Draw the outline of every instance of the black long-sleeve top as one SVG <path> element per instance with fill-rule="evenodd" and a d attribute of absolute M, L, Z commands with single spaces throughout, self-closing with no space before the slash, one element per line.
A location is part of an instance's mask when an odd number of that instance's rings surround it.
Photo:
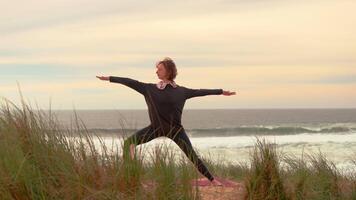
<path fill-rule="evenodd" d="M 124 77 L 109 76 L 109 81 L 122 84 L 127 86 L 135 90 L 144 96 L 146 103 L 148 107 L 149 116 L 151 124 L 154 128 L 164 128 L 160 130 L 168 131 L 173 127 L 182 127 L 181 121 L 181 117 L 184 105 L 186 100 L 195 97 L 203 96 L 208 95 L 219 95 L 223 93 L 223 89 L 192 89 L 177 85 L 177 87 L 173 87 L 169 84 L 162 90 L 157 88 L 156 83 L 146 83 L 135 80 L 130 78 Z"/>

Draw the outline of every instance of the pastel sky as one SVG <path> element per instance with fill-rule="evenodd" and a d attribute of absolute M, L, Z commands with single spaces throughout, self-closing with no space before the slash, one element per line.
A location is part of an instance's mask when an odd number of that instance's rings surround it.
<path fill-rule="evenodd" d="M 50 0 L 5 1 L 0 0 L 0 95 L 16 103 L 20 102 L 19 85 L 25 100 L 44 109 L 48 108 L 50 103 L 52 109 L 147 109 L 143 96 L 133 90 L 122 85 L 98 80 L 96 75 L 129 77 L 144 82 L 158 82 L 155 72 L 155 62 L 166 56 L 171 57 L 176 63 L 178 70 L 177 83 L 190 88 L 222 89 L 238 92 L 233 96 L 211 96 L 199 97 L 188 100 L 185 105 L 185 109 L 220 108 L 356 108 L 356 1 L 348 0 L 236 0 L 162 1 L 142 0 L 138 1 Z"/>

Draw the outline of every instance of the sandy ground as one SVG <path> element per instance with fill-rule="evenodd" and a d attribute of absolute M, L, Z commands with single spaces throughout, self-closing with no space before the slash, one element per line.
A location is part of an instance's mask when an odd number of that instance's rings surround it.
<path fill-rule="evenodd" d="M 211 185 L 209 180 L 206 178 L 202 178 L 194 180 L 192 180 L 192 187 L 198 187 L 201 199 L 206 200 L 242 200 L 244 196 L 245 192 L 244 185 L 241 183 L 226 179 L 224 178 L 216 177 L 214 177 L 224 185 L 222 186 L 215 186 Z M 144 188 L 148 189 L 152 189 L 154 187 L 154 183 L 150 182 L 147 182 L 143 183 Z"/>
<path fill-rule="evenodd" d="M 238 200 L 242 200 L 245 193 L 244 185 L 241 183 L 237 182 L 227 179 L 219 177 L 214 177 L 224 185 L 222 186 L 212 186 L 207 178 L 203 178 L 191 181 L 193 186 L 195 185 L 199 187 L 200 195 L 203 200 Z"/>
<path fill-rule="evenodd" d="M 200 193 L 201 199 L 206 200 L 242 200 L 244 195 L 244 191 L 239 189 L 240 188 L 227 187 L 207 186 L 200 188 Z"/>

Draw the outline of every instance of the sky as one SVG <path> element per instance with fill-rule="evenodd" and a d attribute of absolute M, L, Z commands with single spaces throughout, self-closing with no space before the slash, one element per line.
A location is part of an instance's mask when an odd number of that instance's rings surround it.
<path fill-rule="evenodd" d="M 265 108 L 356 108 L 356 1 L 346 0 L 234 0 L 160 1 L 144 0 L 138 1 L 50 0 L 7 1 L 0 0 L 0 96 L 19 104 L 22 95 L 29 104 L 45 109 L 147 109 L 143 96 L 135 91 L 123 85 L 99 80 L 95 76 L 116 76 L 127 77 L 149 83 L 157 82 L 155 63 L 166 56 L 172 58 L 177 66 L 178 74 L 175 80 L 177 84 L 196 89 L 222 89 L 237 92 L 234 96 L 213 95 L 189 99 L 185 104 L 185 109 L 219 109 L 240 108 L 244 109 Z"/>

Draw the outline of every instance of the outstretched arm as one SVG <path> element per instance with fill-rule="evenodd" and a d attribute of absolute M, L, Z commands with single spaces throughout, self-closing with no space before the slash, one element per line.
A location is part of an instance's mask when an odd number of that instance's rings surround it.
<path fill-rule="evenodd" d="M 95 76 L 101 80 L 110 81 L 110 82 L 119 83 L 127 86 L 131 88 L 144 95 L 146 90 L 145 87 L 145 83 L 129 78 L 125 77 L 109 76 Z"/>
<path fill-rule="evenodd" d="M 221 89 L 197 89 L 185 88 L 185 93 L 186 99 L 192 98 L 195 97 L 210 95 L 218 95 L 223 94 L 223 90 Z"/>
<path fill-rule="evenodd" d="M 237 93 L 235 92 L 226 91 L 222 89 L 195 89 L 185 88 L 185 92 L 186 98 L 187 99 L 195 97 L 210 95 L 222 95 L 220 94 L 227 96 L 234 95 Z"/>

